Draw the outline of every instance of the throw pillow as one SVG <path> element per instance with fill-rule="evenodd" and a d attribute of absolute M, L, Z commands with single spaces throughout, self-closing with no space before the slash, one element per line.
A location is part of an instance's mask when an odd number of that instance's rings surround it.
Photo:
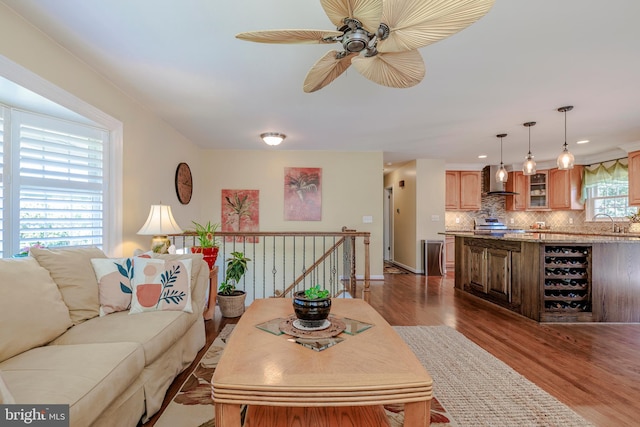
<path fill-rule="evenodd" d="M 9 390 L 6 385 L 3 379 L 0 370 L 0 404 L 15 404 L 15 401 Z"/>
<path fill-rule="evenodd" d="M 111 313 L 128 310 L 130 309 L 133 290 L 132 280 L 134 275 L 134 262 L 135 258 L 100 258 L 91 260 L 98 284 L 100 309 L 99 313 L 101 317 Z"/>
<path fill-rule="evenodd" d="M 61 248 L 51 249 L 34 247 L 30 251 L 31 255 L 37 260 L 40 265 L 48 270 L 53 280 L 57 285 L 64 301 L 68 308 L 72 320 L 75 325 L 99 315 L 99 308 L 98 285 L 91 261 L 94 258 L 104 258 L 108 257 L 97 247 L 81 248 Z"/>
<path fill-rule="evenodd" d="M 72 324 L 68 308 L 65 304 L 59 290 L 46 269 L 42 267 L 31 257 L 15 259 L 0 259 L 0 362 L 32 348 L 47 344 L 65 332 Z"/>
<path fill-rule="evenodd" d="M 159 311 L 163 310 L 192 312 L 191 295 L 191 275 L 192 259 L 170 260 L 138 258 L 134 264 L 133 291 L 130 314 L 140 313 L 148 311 Z"/>

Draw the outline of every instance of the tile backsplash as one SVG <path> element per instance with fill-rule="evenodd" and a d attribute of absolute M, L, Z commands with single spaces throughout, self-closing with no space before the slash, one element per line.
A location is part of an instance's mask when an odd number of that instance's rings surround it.
<path fill-rule="evenodd" d="M 445 215 L 445 229 L 450 230 L 470 230 L 474 228 L 474 218 L 497 217 L 506 224 L 509 228 L 528 229 L 537 222 L 545 222 L 546 226 L 558 231 L 591 232 L 609 232 L 613 229 L 609 220 L 598 222 L 586 222 L 585 211 L 509 211 L 505 211 L 505 196 L 490 195 L 482 197 L 481 210 L 465 212 L 459 211 L 447 211 Z M 619 224 L 626 226 L 626 222 Z"/>

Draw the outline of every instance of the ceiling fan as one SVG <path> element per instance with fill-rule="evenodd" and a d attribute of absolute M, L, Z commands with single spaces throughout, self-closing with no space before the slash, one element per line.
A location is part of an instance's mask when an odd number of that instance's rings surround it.
<path fill-rule="evenodd" d="M 309 71 L 304 81 L 303 90 L 308 93 L 316 91 L 331 83 L 351 65 L 363 76 L 378 84 L 395 88 L 405 88 L 414 86 L 424 78 L 425 70 L 423 59 L 417 49 L 443 39 L 464 29 L 485 15 L 493 5 L 495 0 L 320 0 L 323 9 L 337 30 L 270 30 L 245 32 L 235 35 L 239 39 L 263 43 L 288 44 L 318 44 L 341 43 L 344 50 L 333 50 L 326 53 Z"/>

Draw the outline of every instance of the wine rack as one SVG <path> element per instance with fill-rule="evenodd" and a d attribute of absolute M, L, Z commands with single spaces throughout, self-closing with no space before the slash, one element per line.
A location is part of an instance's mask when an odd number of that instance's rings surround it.
<path fill-rule="evenodd" d="M 544 246 L 543 305 L 541 320 L 551 321 L 560 318 L 564 320 L 573 317 L 577 320 L 587 320 L 591 313 L 591 246 L 559 245 Z"/>

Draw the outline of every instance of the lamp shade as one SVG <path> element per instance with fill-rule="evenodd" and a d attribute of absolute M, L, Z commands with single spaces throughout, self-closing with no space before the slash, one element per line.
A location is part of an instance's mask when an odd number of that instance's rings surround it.
<path fill-rule="evenodd" d="M 174 219 L 172 213 L 170 205 L 152 205 L 147 219 L 145 223 L 137 233 L 140 235 L 153 235 L 151 243 L 151 250 L 156 253 L 167 253 L 171 243 L 167 236 L 169 234 L 179 234 L 183 232 Z"/>
<path fill-rule="evenodd" d="M 140 235 L 158 235 L 179 234 L 183 232 L 176 222 L 172 214 L 171 207 L 168 205 L 152 205 L 147 219 L 145 223 L 137 233 Z"/>

